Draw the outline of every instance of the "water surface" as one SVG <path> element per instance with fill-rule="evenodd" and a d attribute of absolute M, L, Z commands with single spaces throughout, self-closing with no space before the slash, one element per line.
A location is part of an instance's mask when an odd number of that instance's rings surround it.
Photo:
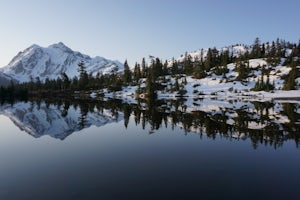
<path fill-rule="evenodd" d="M 298 199 L 300 159 L 299 143 L 300 129 L 299 123 L 300 107 L 298 103 L 266 102 L 243 102 L 237 101 L 227 102 L 215 100 L 195 100 L 190 104 L 183 100 L 151 103 L 144 102 L 132 105 L 120 101 L 98 102 L 71 102 L 67 101 L 55 102 L 40 101 L 36 102 L 16 102 L 12 104 L 3 103 L 0 109 L 0 160 L 0 199 L 6 199 Z"/>

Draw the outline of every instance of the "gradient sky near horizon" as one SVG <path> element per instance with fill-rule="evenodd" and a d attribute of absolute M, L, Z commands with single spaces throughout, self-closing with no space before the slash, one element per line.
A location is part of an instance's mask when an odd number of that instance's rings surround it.
<path fill-rule="evenodd" d="M 53 0 L 49 1 L 35 0 L 0 0 L 0 67 L 7 65 L 12 58 L 19 52 L 34 44 L 46 47 L 54 43 L 62 42 L 72 49 L 91 56 L 99 56 L 123 62 L 126 58 L 131 65 L 145 57 L 151 55 L 162 58 L 163 60 L 178 57 L 182 54 L 203 48 L 228 46 L 234 44 L 252 44 L 257 36 L 264 42 L 280 38 L 293 42 L 298 42 L 300 38 L 300 28 L 299 24 L 300 14 L 300 0 L 253 0 L 249 1 L 237 0 L 216 0 L 212 1 L 202 0 L 80 0 Z"/>

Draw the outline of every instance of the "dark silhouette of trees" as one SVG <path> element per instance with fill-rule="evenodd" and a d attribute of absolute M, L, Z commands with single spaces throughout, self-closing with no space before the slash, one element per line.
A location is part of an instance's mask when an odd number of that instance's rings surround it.
<path fill-rule="evenodd" d="M 78 89 L 81 90 L 87 89 L 88 83 L 89 81 L 88 76 L 85 65 L 84 61 L 80 61 L 78 64 L 79 79 L 78 82 Z"/>
<path fill-rule="evenodd" d="M 132 73 L 127 62 L 127 60 L 125 60 L 124 65 L 123 79 L 122 77 L 123 83 L 125 85 L 129 85 L 131 83 L 132 79 Z"/>

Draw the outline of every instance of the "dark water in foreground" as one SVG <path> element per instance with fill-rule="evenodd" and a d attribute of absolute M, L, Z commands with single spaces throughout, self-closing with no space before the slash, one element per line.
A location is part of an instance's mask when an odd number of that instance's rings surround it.
<path fill-rule="evenodd" d="M 213 100 L 193 101 L 193 103 L 173 101 L 150 105 L 146 103 L 131 105 L 115 101 L 98 103 L 76 102 L 18 102 L 14 104 L 3 104 L 0 109 L 0 199 L 299 199 L 300 168 L 299 129 L 300 103 L 290 103 L 228 102 Z"/>

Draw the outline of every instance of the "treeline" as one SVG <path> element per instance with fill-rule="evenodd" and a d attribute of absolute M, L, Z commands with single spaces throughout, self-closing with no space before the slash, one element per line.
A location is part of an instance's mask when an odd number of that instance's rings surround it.
<path fill-rule="evenodd" d="M 30 95 L 50 95 L 54 92 L 67 95 L 72 94 L 76 91 L 98 90 L 106 88 L 110 91 L 119 91 L 125 86 L 139 86 L 136 92 L 139 94 L 144 94 L 151 98 L 156 96 L 156 91 L 164 88 L 165 76 L 168 75 L 179 77 L 183 74 L 199 79 L 204 78 L 213 73 L 225 77 L 228 71 L 227 64 L 232 63 L 237 64 L 235 69 L 238 74 L 236 81 L 246 82 L 250 75 L 252 70 L 249 66 L 249 59 L 264 58 L 268 62 L 271 67 L 279 65 L 284 57 L 284 65 L 293 68 L 285 78 L 284 90 L 296 89 L 295 79 L 300 77 L 300 72 L 297 68 L 300 64 L 300 40 L 298 44 L 278 39 L 269 43 L 261 43 L 259 38 L 256 38 L 251 46 L 246 48 L 246 52 L 239 55 L 235 55 L 227 48 L 220 50 L 213 48 L 208 49 L 206 54 L 202 48 L 198 57 L 192 57 L 187 52 L 180 61 L 174 59 L 170 62 L 166 61 L 150 56 L 150 64 L 146 63 L 145 58 L 143 58 L 141 63 L 136 63 L 132 71 L 126 60 L 124 64 L 124 72 L 120 73 L 114 72 L 110 74 L 88 74 L 84 62 L 79 62 L 78 67 L 79 77 L 70 78 L 65 72 L 55 80 L 46 79 L 43 83 L 38 77 L 32 78 L 30 82 L 19 84 L 12 84 L 8 88 L 1 87 L 0 92 L 0 98 L 16 97 L 20 96 L 22 97 Z M 264 80 L 264 76 L 269 76 L 271 68 L 264 68 L 267 66 L 260 66 L 261 76 L 258 80 L 253 90 L 272 90 L 274 87 L 274 83 L 270 83 L 268 80 Z M 178 91 L 182 88 L 178 83 L 177 78 L 173 88 Z M 159 77 L 163 77 L 161 81 L 157 81 Z M 140 87 L 144 82 L 146 87 Z"/>
<path fill-rule="evenodd" d="M 28 89 L 26 87 L 22 87 L 19 85 L 14 85 L 16 84 L 12 81 L 11 80 L 10 86 L 6 87 L 1 86 L 0 89 L 0 100 L 12 100 L 16 98 L 18 99 L 22 99 L 22 100 L 27 98 L 28 96 Z"/>

